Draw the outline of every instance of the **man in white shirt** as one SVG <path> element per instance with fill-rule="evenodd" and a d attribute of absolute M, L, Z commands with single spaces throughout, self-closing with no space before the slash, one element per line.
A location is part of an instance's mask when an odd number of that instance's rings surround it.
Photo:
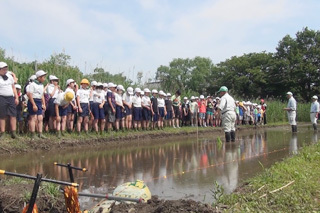
<path fill-rule="evenodd" d="M 16 138 L 16 105 L 18 105 L 19 101 L 13 78 L 10 74 L 6 73 L 8 72 L 8 67 L 6 63 L 4 62 L 0 62 L 0 139 L 4 137 L 5 129 L 5 122 L 8 115 L 10 118 L 11 136 L 12 138 Z"/>
<path fill-rule="evenodd" d="M 317 130 L 317 122 L 319 110 L 319 105 L 318 98 L 316 95 L 312 97 L 312 102 L 310 112 L 310 116 L 311 122 L 315 131 Z"/>
<path fill-rule="evenodd" d="M 282 109 L 286 111 L 287 111 L 288 119 L 290 124 L 292 128 L 292 132 L 294 133 L 297 132 L 296 114 L 297 106 L 296 100 L 293 97 L 293 96 L 292 92 L 287 92 L 288 103 L 286 108 Z"/>
<path fill-rule="evenodd" d="M 221 112 L 222 124 L 222 125 L 224 129 L 226 142 L 235 142 L 235 129 L 236 115 L 235 108 L 236 110 L 235 100 L 230 96 L 228 92 L 228 88 L 224 86 L 223 86 L 219 89 L 218 93 L 219 92 L 221 97 L 220 102 L 220 104 L 218 108 L 218 112 Z"/>

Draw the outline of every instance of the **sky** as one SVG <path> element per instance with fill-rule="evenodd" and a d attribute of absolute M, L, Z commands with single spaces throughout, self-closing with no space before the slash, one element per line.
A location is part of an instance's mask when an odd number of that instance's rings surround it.
<path fill-rule="evenodd" d="M 320 10 L 320 0 L 314 0 L 151 0 L 0 0 L 0 6 L 1 10 L 0 47 L 6 50 L 7 56 L 13 56 L 19 62 L 43 61 L 49 59 L 52 54 L 64 53 L 71 56 L 71 65 L 78 66 L 82 72 L 86 74 L 90 73 L 98 66 L 113 74 L 123 72 L 125 76 L 135 81 L 138 72 L 143 72 L 143 80 L 154 79 L 158 66 L 167 65 L 175 58 L 193 58 L 197 56 L 209 58 L 216 64 L 234 56 L 240 56 L 247 53 L 267 51 L 274 52 L 280 40 L 287 35 L 294 37 L 296 33 L 306 27 L 313 30 L 319 30 Z"/>

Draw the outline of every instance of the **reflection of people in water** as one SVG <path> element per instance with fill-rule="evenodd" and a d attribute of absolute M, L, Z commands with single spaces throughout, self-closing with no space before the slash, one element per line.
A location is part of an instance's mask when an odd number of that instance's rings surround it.
<path fill-rule="evenodd" d="M 298 135 L 293 134 L 291 137 L 290 141 L 289 152 L 292 154 L 297 154 L 298 152 L 297 136 Z"/>

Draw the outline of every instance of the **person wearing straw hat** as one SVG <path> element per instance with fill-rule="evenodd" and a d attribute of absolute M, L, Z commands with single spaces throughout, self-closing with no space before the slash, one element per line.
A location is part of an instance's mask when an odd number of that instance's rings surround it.
<path fill-rule="evenodd" d="M 318 96 L 314 95 L 312 98 L 312 100 L 310 112 L 310 116 L 311 122 L 315 131 L 317 130 L 317 122 L 319 110 L 319 107 Z"/>
<path fill-rule="evenodd" d="M 296 101 L 293 96 L 293 93 L 291 92 L 287 92 L 286 94 L 288 99 L 288 103 L 286 108 L 283 108 L 284 111 L 287 111 L 288 121 L 292 128 L 292 133 L 297 132 L 296 114 L 297 105 Z"/>
<path fill-rule="evenodd" d="M 29 87 L 27 93 L 29 99 L 27 104 L 28 110 L 29 116 L 30 114 L 29 130 L 31 134 L 31 139 L 34 140 L 36 139 L 36 135 L 35 133 L 36 129 L 38 130 L 38 134 L 39 138 L 43 139 L 47 139 L 46 138 L 42 133 L 43 127 L 43 113 L 46 109 L 44 97 L 44 88 L 43 83 L 45 79 L 47 73 L 42 70 L 38 70 L 36 74 L 37 79 L 32 82 Z"/>
<path fill-rule="evenodd" d="M 8 65 L 4 62 L 0 62 L 0 139 L 4 137 L 5 129 L 6 124 L 5 126 L 7 116 L 11 117 L 10 118 L 11 136 L 12 138 L 16 138 L 16 105 L 18 105 L 19 101 L 13 78 L 10 74 L 6 73 L 8 72 Z"/>
<path fill-rule="evenodd" d="M 228 92 L 228 88 L 226 86 L 222 86 L 219 90 L 218 92 L 219 92 L 221 97 L 220 101 L 220 105 L 218 107 L 218 113 L 221 112 L 222 124 L 222 125 L 224 129 L 226 142 L 235 142 L 235 129 L 236 115 L 235 108 L 236 110 L 235 100 L 230 96 Z"/>

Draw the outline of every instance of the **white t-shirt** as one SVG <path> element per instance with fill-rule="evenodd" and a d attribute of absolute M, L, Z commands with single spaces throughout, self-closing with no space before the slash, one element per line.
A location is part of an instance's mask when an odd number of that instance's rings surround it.
<path fill-rule="evenodd" d="M 123 106 L 122 98 L 120 94 L 116 93 L 115 94 L 115 100 L 117 105 Z"/>
<path fill-rule="evenodd" d="M 101 91 L 94 90 L 96 91 L 93 91 L 93 102 L 96 103 L 102 103 L 105 99 L 105 91 L 101 90 Z"/>
<path fill-rule="evenodd" d="M 123 94 L 122 99 L 124 101 L 128 103 L 126 104 L 130 104 L 128 105 L 132 104 L 132 100 L 133 96 L 131 94 L 130 96 L 127 92 Z"/>
<path fill-rule="evenodd" d="M 134 107 L 141 107 L 141 104 L 142 100 L 140 96 L 134 95 L 132 101 Z"/>
<path fill-rule="evenodd" d="M 14 96 L 12 85 L 14 84 L 14 80 L 13 78 L 10 74 L 6 73 L 6 76 L 9 78 L 6 80 L 4 80 L 1 75 L 0 78 L 0 96 L 5 96 L 9 97 L 10 96 Z"/>
<path fill-rule="evenodd" d="M 157 98 L 158 106 L 159 107 L 165 107 L 165 100 L 162 98 Z"/>
<path fill-rule="evenodd" d="M 141 102 L 142 100 L 142 105 L 150 107 L 151 103 L 150 97 L 146 96 L 143 96 Z"/>
<path fill-rule="evenodd" d="M 76 94 L 77 98 L 79 95 L 80 103 L 89 103 L 90 93 L 91 91 L 90 90 L 81 88 L 81 90 L 80 88 L 77 92 L 77 96 Z"/>
<path fill-rule="evenodd" d="M 72 100 L 73 101 L 75 101 L 75 94 L 74 90 L 69 87 L 67 87 L 65 91 L 66 92 L 72 92 L 74 97 Z"/>
<path fill-rule="evenodd" d="M 33 83 L 30 83 L 28 88 L 28 92 L 31 93 L 33 98 L 36 99 L 42 99 L 42 97 L 44 93 L 44 88 L 43 84 L 39 83 L 39 84 L 35 82 L 31 82 Z"/>
<path fill-rule="evenodd" d="M 222 114 L 228 111 L 235 111 L 236 106 L 235 103 L 234 99 L 227 93 L 225 94 L 221 97 L 219 108 L 220 109 Z"/>
<path fill-rule="evenodd" d="M 48 95 L 52 95 L 51 94 L 54 90 L 55 87 L 54 84 L 49 84 L 47 88 L 46 92 Z M 57 97 L 59 93 L 59 89 L 56 89 L 55 93 L 54 94 L 51 98 L 57 98 Z"/>
<path fill-rule="evenodd" d="M 66 92 L 61 92 L 63 93 L 59 93 L 57 97 L 54 101 L 54 104 L 56 104 L 63 107 L 64 106 L 68 104 L 70 102 L 68 102 L 64 99 L 65 93 Z"/>

